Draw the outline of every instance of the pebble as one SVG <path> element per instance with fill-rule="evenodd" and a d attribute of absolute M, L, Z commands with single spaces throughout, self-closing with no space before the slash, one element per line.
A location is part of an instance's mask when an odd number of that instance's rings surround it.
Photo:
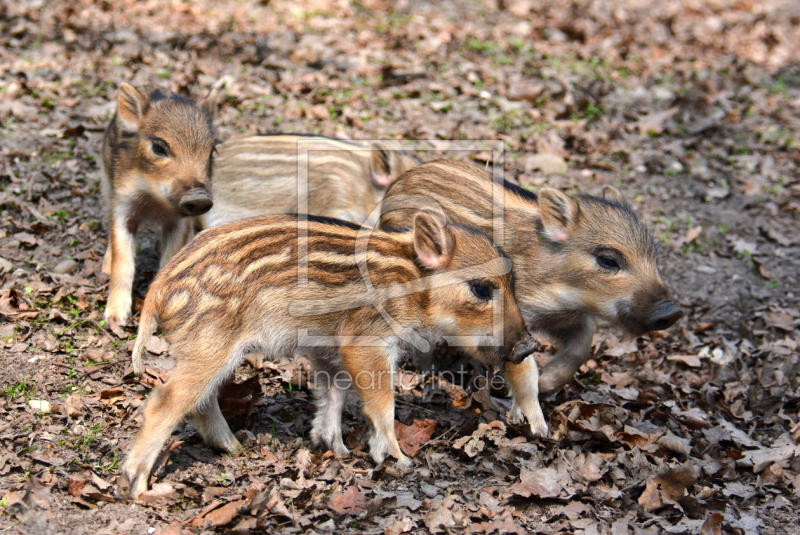
<path fill-rule="evenodd" d="M 695 270 L 701 273 L 708 274 L 713 274 L 717 272 L 717 269 L 707 265 L 700 265 L 695 268 Z"/>
<path fill-rule="evenodd" d="M 53 269 L 53 273 L 60 274 L 67 274 L 72 272 L 78 267 L 78 263 L 76 261 L 69 259 L 65 259 L 58 263 Z"/>
<path fill-rule="evenodd" d="M 50 403 L 45 400 L 37 400 L 33 399 L 28 401 L 28 405 L 32 407 L 35 410 L 41 413 L 46 414 L 50 413 L 52 409 Z"/>
<path fill-rule="evenodd" d="M 546 175 L 564 175 L 567 170 L 567 163 L 563 158 L 555 154 L 549 153 L 538 153 L 528 158 L 526 162 L 526 167 L 530 167 L 532 169 L 537 169 Z"/>

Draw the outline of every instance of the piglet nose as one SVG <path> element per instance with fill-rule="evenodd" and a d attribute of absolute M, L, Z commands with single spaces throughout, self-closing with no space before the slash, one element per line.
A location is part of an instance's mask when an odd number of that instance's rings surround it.
<path fill-rule="evenodd" d="M 182 212 L 190 216 L 205 214 L 213 205 L 212 200 L 208 197 L 208 193 L 204 189 L 197 188 L 189 190 L 181 199 L 179 207 Z"/>
<path fill-rule="evenodd" d="M 654 314 L 651 316 L 649 324 L 649 330 L 664 330 L 671 326 L 683 316 L 683 311 L 670 300 L 666 300 L 659 303 Z"/>
<path fill-rule="evenodd" d="M 508 360 L 513 364 L 519 364 L 530 355 L 540 349 L 540 345 L 537 339 L 528 331 L 526 331 L 513 347 L 508 355 Z"/>

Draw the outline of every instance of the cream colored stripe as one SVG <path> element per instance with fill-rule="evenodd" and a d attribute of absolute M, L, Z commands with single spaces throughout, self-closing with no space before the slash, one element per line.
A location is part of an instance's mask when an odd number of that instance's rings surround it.
<path fill-rule="evenodd" d="M 249 264 L 245 269 L 242 277 L 247 278 L 253 273 L 267 266 L 274 266 L 288 263 L 293 258 L 292 249 L 289 247 L 285 247 L 280 253 L 267 255 Z"/>

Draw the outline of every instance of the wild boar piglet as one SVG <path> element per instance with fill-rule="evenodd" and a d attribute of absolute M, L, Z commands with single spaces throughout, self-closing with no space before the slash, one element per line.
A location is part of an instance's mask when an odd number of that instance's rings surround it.
<path fill-rule="evenodd" d="M 598 320 L 605 320 L 633 334 L 666 329 L 675 323 L 683 313 L 670 297 L 657 266 L 657 247 L 652 235 L 615 188 L 606 186 L 601 196 L 585 195 L 569 196 L 553 188 L 543 188 L 535 193 L 507 182 L 497 184 L 488 173 L 472 165 L 448 160 L 438 160 L 413 169 L 403 175 L 389 188 L 382 204 L 381 229 L 407 228 L 423 198 L 429 208 L 439 210 L 449 221 L 478 229 L 491 236 L 501 236 L 503 248 L 513 264 L 517 302 L 529 328 L 555 341 L 559 351 L 542 369 L 538 379 L 540 392 L 549 393 L 569 382 L 582 364 L 589 358 L 593 334 Z M 516 396 L 512 414 L 515 420 L 536 418 L 538 414 L 526 412 L 535 405 Z"/>
<path fill-rule="evenodd" d="M 119 89 L 116 112 L 106 130 L 103 145 L 103 163 L 102 194 L 109 216 L 109 243 L 103 262 L 103 272 L 110 275 L 110 293 L 104 315 L 105 319 L 118 325 L 127 324 L 131 311 L 136 249 L 135 236 L 140 226 L 149 222 L 161 230 L 161 267 L 191 238 L 196 217 L 206 212 L 212 207 L 211 176 L 216 139 L 212 120 L 215 103 L 215 91 L 199 103 L 162 88 L 148 87 L 137 89 L 123 82 Z"/>
<path fill-rule="evenodd" d="M 209 228 L 251 217 L 273 214 L 301 212 L 375 226 L 378 219 L 368 220 L 380 202 L 388 186 L 403 172 L 423 163 L 417 155 L 409 151 L 395 150 L 388 142 L 345 140 L 316 135 L 287 134 L 256 135 L 228 141 L 219 146 L 214 169 L 215 198 L 213 208 L 200 218 L 201 228 Z"/>
<path fill-rule="evenodd" d="M 371 432 L 370 455 L 378 464 L 391 454 L 402 467 L 410 465 L 395 436 L 393 383 L 396 363 L 409 348 L 425 349 L 441 338 L 462 346 L 467 354 L 487 364 L 507 365 L 521 360 L 531 353 L 533 344 L 515 302 L 509 261 L 483 233 L 455 225 L 445 225 L 424 211 L 415 215 L 407 232 L 386 232 L 328 218 L 279 215 L 254 218 L 210 229 L 199 234 L 158 273 L 146 297 L 132 359 L 135 373 L 141 374 L 145 342 L 158 324 L 166 331 L 177 365 L 170 380 L 153 391 L 145 408 L 143 425 L 123 467 L 134 497 L 145 491 L 153 464 L 173 428 L 189 414 L 195 417 L 206 444 L 228 452 L 239 445 L 221 414 L 216 398 L 220 384 L 230 377 L 245 354 L 256 351 L 268 357 L 283 356 L 300 349 L 312 356 L 317 410 L 310 435 L 315 443 L 323 442 L 338 456 L 349 454 L 342 440 L 341 416 L 350 387 L 358 394 Z M 536 429 L 545 436 L 548 432 L 540 408 Z M 524 388 L 537 388 L 535 381 Z"/>

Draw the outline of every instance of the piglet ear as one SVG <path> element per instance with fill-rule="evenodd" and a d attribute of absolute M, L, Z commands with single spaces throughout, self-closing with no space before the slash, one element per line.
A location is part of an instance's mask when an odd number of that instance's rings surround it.
<path fill-rule="evenodd" d="M 547 239 L 554 242 L 566 242 L 569 237 L 568 229 L 575 221 L 579 210 L 576 202 L 565 194 L 553 188 L 542 188 L 538 193 L 538 197 L 542 227 L 544 236 Z"/>
<path fill-rule="evenodd" d="M 431 269 L 437 269 L 442 267 L 446 264 L 452 253 L 453 247 L 452 239 L 442 224 L 427 212 L 419 212 L 415 215 L 413 231 L 415 252 L 421 264 Z"/>
<path fill-rule="evenodd" d="M 392 155 L 390 151 L 379 145 L 374 145 L 371 151 L 371 174 L 373 185 L 384 190 L 388 188 L 390 183 Z"/>
<path fill-rule="evenodd" d="M 602 192 L 602 197 L 607 200 L 617 203 L 624 206 L 627 206 L 627 204 L 621 193 L 615 188 L 611 186 L 604 186 Z"/>
<path fill-rule="evenodd" d="M 198 104 L 201 109 L 212 117 L 214 117 L 217 108 L 218 102 L 219 93 L 217 89 L 213 88 L 205 98 L 198 103 Z"/>
<path fill-rule="evenodd" d="M 148 100 L 147 96 L 128 84 L 123 82 L 119 88 L 119 93 L 117 101 L 117 116 L 120 121 L 121 125 L 126 131 L 133 132 L 138 132 L 144 112 L 146 104 Z"/>

